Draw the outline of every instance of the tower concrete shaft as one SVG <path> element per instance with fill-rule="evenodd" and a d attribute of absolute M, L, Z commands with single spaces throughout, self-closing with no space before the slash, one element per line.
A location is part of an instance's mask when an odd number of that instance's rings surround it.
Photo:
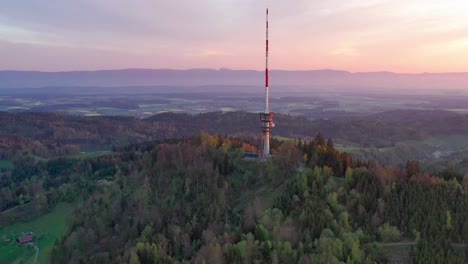
<path fill-rule="evenodd" d="M 268 113 L 260 113 L 261 126 L 262 132 L 263 143 L 262 150 L 262 157 L 266 157 L 270 156 L 271 152 L 270 151 L 270 144 L 271 130 L 273 127 L 273 123 L 274 113 L 270 112 Z"/>

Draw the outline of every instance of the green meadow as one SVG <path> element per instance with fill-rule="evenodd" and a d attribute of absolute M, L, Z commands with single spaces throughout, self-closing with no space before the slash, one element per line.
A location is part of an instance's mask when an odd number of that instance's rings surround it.
<path fill-rule="evenodd" d="M 0 229 L 0 263 L 26 263 L 24 264 L 34 263 L 34 261 L 36 250 L 32 248 L 17 245 L 15 241 L 18 235 L 27 232 L 34 232 L 35 236 L 35 243 L 39 249 L 39 255 L 37 263 L 49 263 L 51 250 L 55 240 L 63 236 L 66 230 L 66 223 L 69 216 L 70 216 L 75 205 L 64 203 L 60 203 L 53 210 L 46 214 L 31 221 L 22 223 L 17 223 Z M 9 238 L 10 242 L 5 241 Z"/>
<path fill-rule="evenodd" d="M 10 161 L 4 160 L 0 160 L 0 170 L 4 170 L 8 171 L 13 169 L 13 165 Z"/>

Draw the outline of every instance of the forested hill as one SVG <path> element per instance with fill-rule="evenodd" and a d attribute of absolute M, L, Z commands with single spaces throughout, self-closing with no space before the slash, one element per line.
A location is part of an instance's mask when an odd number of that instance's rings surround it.
<path fill-rule="evenodd" d="M 352 143 L 364 146 L 389 147 L 400 141 L 409 140 L 419 140 L 431 136 L 441 136 L 451 134 L 468 134 L 468 115 L 463 115 L 447 111 L 436 110 L 432 111 L 428 110 L 423 111 L 413 110 L 395 110 L 386 112 L 355 117 L 340 117 L 328 120 L 311 120 L 301 117 L 279 114 L 275 118 L 276 126 L 273 133 L 278 136 L 294 138 L 313 136 L 319 132 L 332 138 L 339 143 Z M 173 124 L 181 128 L 197 131 L 204 130 L 210 133 L 219 133 L 224 135 L 240 133 L 258 133 L 258 114 L 241 112 L 230 112 L 226 113 L 214 112 L 194 116 L 187 114 L 164 113 L 145 119 L 151 121 Z"/>
<path fill-rule="evenodd" d="M 105 156 L 81 159 L 37 160 L 26 169 L 16 170 L 2 180 L 2 195 L 16 203 L 14 193 L 24 193 L 21 197 L 25 203 L 35 195 L 39 198 L 35 207 L 41 213 L 59 201 L 84 200 L 75 210 L 66 234 L 56 242 L 52 250 L 52 263 L 330 263 L 388 263 L 389 259 L 405 257 L 410 263 L 467 263 L 468 249 L 463 249 L 463 243 L 468 240 L 468 191 L 468 178 L 445 180 L 420 171 L 417 163 L 411 162 L 404 168 L 386 167 L 353 161 L 349 156 L 334 149 L 332 142 L 318 136 L 309 141 L 281 142 L 274 146 L 275 157 L 265 162 L 242 160 L 242 152 L 256 148 L 247 141 L 232 137 L 202 135 L 168 142 L 147 142 L 118 149 Z M 408 245 L 412 253 L 385 253 L 388 243 Z M 451 243 L 462 244 L 462 250 L 455 250 Z"/>
<path fill-rule="evenodd" d="M 168 113 L 161 114 L 145 119 L 140 119 L 129 117 L 82 117 L 56 113 L 16 113 L 0 112 L 0 134 L 17 136 L 32 140 L 36 140 L 46 145 L 53 152 L 54 144 L 68 145 L 72 148 L 101 147 L 107 148 L 145 141 L 174 138 L 180 138 L 198 134 L 202 131 L 212 134 L 231 135 L 241 134 L 254 135 L 259 134 L 259 118 L 257 113 L 235 112 L 214 112 L 195 115 Z M 432 136 L 441 136 L 453 134 L 468 135 L 468 116 L 444 111 L 429 111 L 399 110 L 357 117 L 339 118 L 328 120 L 310 120 L 300 117 L 278 114 L 275 119 L 276 126 L 272 135 L 291 138 L 312 137 L 319 132 L 334 139 L 335 143 L 340 143 L 370 147 L 389 147 L 401 141 L 410 140 L 420 140 Z"/>
<path fill-rule="evenodd" d="M 416 161 L 408 162 L 404 168 L 387 167 L 354 160 L 347 154 L 336 151 L 332 140 L 327 140 L 320 134 L 308 140 L 288 141 L 273 141 L 272 151 L 276 156 L 265 162 L 243 160 L 243 151 L 255 151 L 255 138 L 202 135 L 157 142 L 153 141 L 116 148 L 111 152 L 95 156 L 69 156 L 56 159 L 41 159 L 31 155 L 21 160 L 8 170 L 0 170 L 0 211 L 25 206 L 30 210 L 21 216 L 28 219 L 46 213 L 59 202 L 83 201 L 75 209 L 67 231 L 54 245 L 52 251 L 52 263 L 336 263 L 384 263 L 395 257 L 403 257 L 414 263 L 467 263 L 468 251 L 464 245 L 468 240 L 468 177 L 434 176 L 422 171 Z M 105 135 L 121 124 L 119 132 L 131 135 L 136 132 L 123 125 L 121 118 L 81 118 L 62 115 L 45 114 L 37 116 L 70 122 L 80 132 L 97 131 Z M 57 127 L 67 128 L 62 124 L 51 122 L 52 127 L 33 118 L 35 114 L 25 114 L 20 124 L 36 128 L 52 141 L 56 135 L 66 138 L 73 130 L 60 131 Z M 200 117 L 159 115 L 160 120 L 125 119 L 130 123 L 150 130 L 156 124 L 175 121 L 179 117 L 186 120 Z M 257 123 L 257 115 L 242 113 L 213 113 L 200 116 L 217 125 L 216 116 L 240 117 L 252 115 Z M 413 253 L 385 253 L 391 242 L 404 244 Z M 18 215 L 0 213 L 0 226 L 7 225 L 19 220 Z M 21 144 L 21 138 L 5 137 L 3 144 Z M 36 141 L 26 141 L 27 145 L 34 145 Z M 57 144 L 59 151 L 64 145 Z"/>

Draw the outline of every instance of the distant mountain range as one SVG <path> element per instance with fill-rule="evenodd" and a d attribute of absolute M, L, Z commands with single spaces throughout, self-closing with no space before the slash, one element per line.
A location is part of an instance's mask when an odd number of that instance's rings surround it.
<path fill-rule="evenodd" d="M 61 72 L 10 71 L 0 71 L 0 89 L 32 88 L 49 87 L 57 87 L 134 86 L 192 86 L 219 85 L 262 86 L 264 81 L 264 72 L 251 70 L 207 69 L 174 70 L 166 69 L 126 69 L 120 70 L 85 71 Z M 468 88 L 468 73 L 440 73 L 400 74 L 388 72 L 373 72 L 353 73 L 345 71 L 328 70 L 295 71 L 273 70 L 271 74 L 271 82 L 273 86 L 300 86 L 317 88 L 358 89 L 356 88 L 375 89 L 383 88 L 404 89 L 445 89 L 456 90 Z"/>

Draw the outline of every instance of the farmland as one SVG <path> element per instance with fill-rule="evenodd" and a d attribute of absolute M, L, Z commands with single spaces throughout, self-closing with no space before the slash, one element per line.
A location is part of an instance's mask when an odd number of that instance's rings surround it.
<path fill-rule="evenodd" d="M 95 87 L 69 88 L 65 87 L 4 90 L 0 95 L 0 111 L 19 112 L 63 112 L 74 115 L 83 116 L 132 116 L 142 118 L 165 112 L 182 112 L 194 114 L 218 111 L 235 111 L 258 112 L 263 111 L 264 100 L 263 87 L 231 87 L 227 86 L 189 87 Z M 304 87 L 298 90 L 292 90 L 288 87 L 275 87 L 271 92 L 271 107 L 274 112 L 306 117 L 311 119 L 344 117 L 401 109 L 425 110 L 430 109 L 448 110 L 454 112 L 463 113 L 467 111 L 468 99 L 464 95 L 456 94 L 435 94 L 431 91 L 415 94 L 402 94 L 398 93 L 388 94 L 376 91 L 364 94 L 358 92 L 321 89 L 311 89 Z"/>

